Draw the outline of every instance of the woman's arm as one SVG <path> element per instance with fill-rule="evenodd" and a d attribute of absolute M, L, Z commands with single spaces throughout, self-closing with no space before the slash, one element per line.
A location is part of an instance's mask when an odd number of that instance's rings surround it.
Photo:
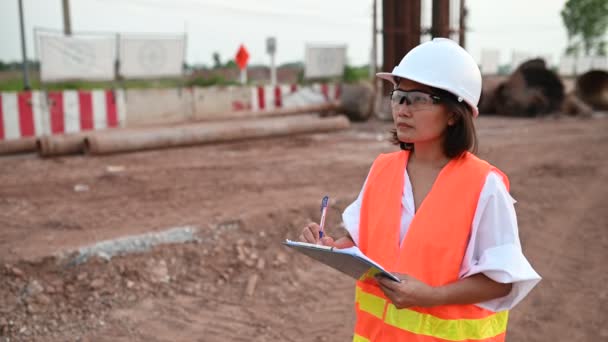
<path fill-rule="evenodd" d="M 378 278 L 378 283 L 383 291 L 396 307 L 400 309 L 414 306 L 425 307 L 454 304 L 474 304 L 501 297 L 508 295 L 511 290 L 512 284 L 506 284 L 498 283 L 481 274 L 478 274 L 462 279 L 450 284 L 437 287 L 430 286 L 408 275 L 399 274 L 398 276 L 402 281 L 398 283 L 387 278 L 381 277 Z"/>
<path fill-rule="evenodd" d="M 496 282 L 483 274 L 477 274 L 447 285 L 435 288 L 440 305 L 459 304 L 473 304 L 482 302 L 497 298 L 503 297 L 509 294 L 513 284 L 505 284 Z"/>

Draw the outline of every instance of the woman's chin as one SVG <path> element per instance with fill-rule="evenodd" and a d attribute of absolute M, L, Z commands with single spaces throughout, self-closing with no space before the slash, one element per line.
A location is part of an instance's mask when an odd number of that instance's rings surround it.
<path fill-rule="evenodd" d="M 399 141 L 405 143 L 414 143 L 414 141 L 410 135 L 403 134 L 399 134 L 398 132 L 397 136 Z"/>

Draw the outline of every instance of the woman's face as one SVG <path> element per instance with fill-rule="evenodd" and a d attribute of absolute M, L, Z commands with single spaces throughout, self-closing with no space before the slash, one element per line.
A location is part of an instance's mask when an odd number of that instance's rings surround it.
<path fill-rule="evenodd" d="M 397 134 L 399 141 L 409 143 L 424 143 L 436 141 L 441 142 L 445 131 L 448 125 L 452 125 L 454 121 L 453 115 L 447 111 L 445 105 L 441 104 L 441 100 L 433 97 L 430 87 L 424 85 L 407 79 L 402 79 L 391 97 L 391 103 L 392 113 Z"/>

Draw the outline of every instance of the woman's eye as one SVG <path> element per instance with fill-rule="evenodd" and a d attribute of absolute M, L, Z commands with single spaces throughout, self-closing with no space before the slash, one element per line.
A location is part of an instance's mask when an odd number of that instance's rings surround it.
<path fill-rule="evenodd" d="M 397 94 L 394 94 L 392 99 L 394 103 L 403 104 L 407 101 L 405 101 L 405 96 Z"/>
<path fill-rule="evenodd" d="M 421 104 L 426 103 L 424 96 L 419 95 L 415 95 L 411 97 L 411 99 L 412 103 L 417 104 Z"/>

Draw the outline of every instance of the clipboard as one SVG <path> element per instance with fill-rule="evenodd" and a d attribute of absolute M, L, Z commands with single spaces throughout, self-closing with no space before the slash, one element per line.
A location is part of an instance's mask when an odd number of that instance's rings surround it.
<path fill-rule="evenodd" d="M 348 275 L 357 280 L 367 273 L 371 271 L 373 275 L 380 274 L 396 282 L 400 282 L 399 278 L 387 271 L 380 265 L 363 254 L 358 247 L 354 246 L 349 248 L 339 249 L 333 247 L 294 241 L 286 240 L 283 244 L 311 258 L 327 265 L 343 273 Z"/>

